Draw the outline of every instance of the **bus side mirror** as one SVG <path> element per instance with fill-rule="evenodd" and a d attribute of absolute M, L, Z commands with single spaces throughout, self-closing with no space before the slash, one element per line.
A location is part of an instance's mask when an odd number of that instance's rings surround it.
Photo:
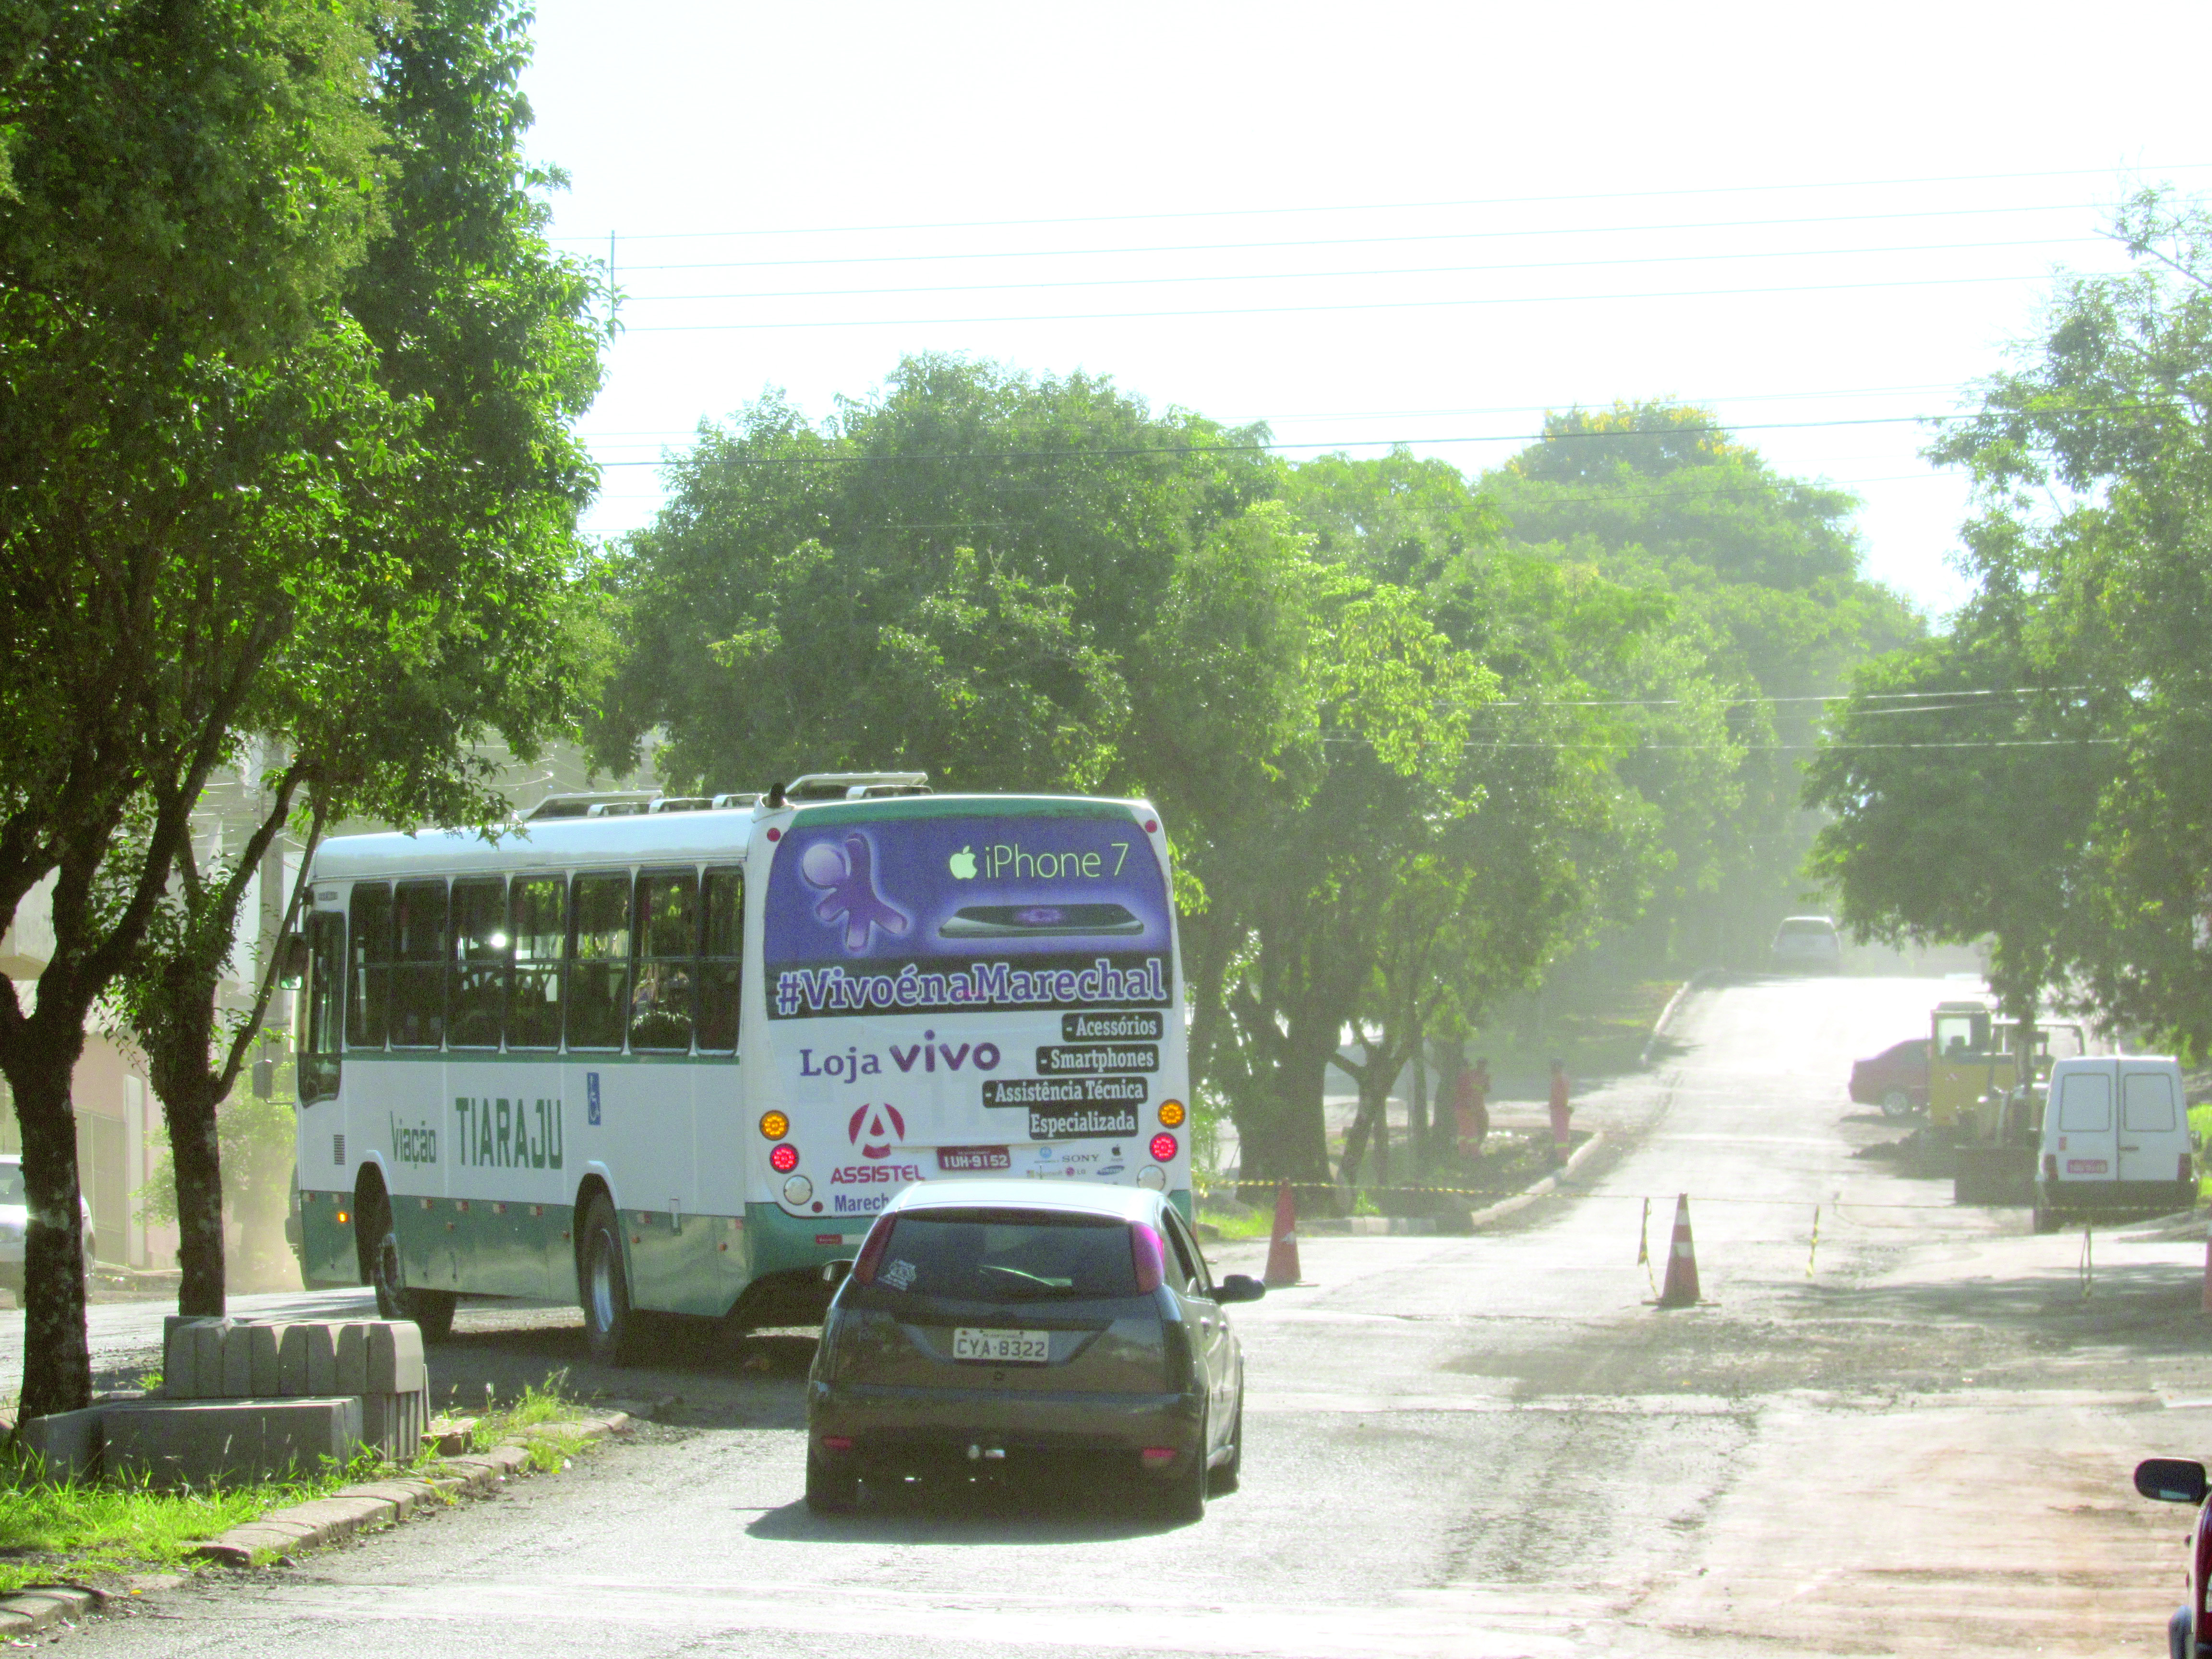
<path fill-rule="evenodd" d="M 283 989 L 298 989 L 304 982 L 309 963 L 308 942 L 304 933 L 295 933 L 285 935 L 280 943 L 278 953 L 278 983 Z"/>

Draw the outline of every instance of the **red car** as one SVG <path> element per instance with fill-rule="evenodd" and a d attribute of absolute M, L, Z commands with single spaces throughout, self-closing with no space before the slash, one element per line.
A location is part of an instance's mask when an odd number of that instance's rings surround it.
<path fill-rule="evenodd" d="M 1929 1107 L 1929 1039 L 1923 1036 L 1899 1042 L 1873 1057 L 1859 1060 L 1853 1065 L 1849 1088 L 1850 1099 L 1859 1103 L 1879 1106 L 1887 1117 L 1903 1118 Z"/>

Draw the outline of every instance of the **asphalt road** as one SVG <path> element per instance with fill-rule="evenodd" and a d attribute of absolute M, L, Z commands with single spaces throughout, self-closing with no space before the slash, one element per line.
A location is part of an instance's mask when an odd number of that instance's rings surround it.
<path fill-rule="evenodd" d="M 592 1372 L 571 1314 L 469 1310 L 434 1374 L 458 1397 L 568 1365 L 572 1384 L 661 1400 L 662 1424 L 550 1478 L 289 1568 L 155 1595 L 67 1639 L 88 1653 L 255 1658 L 348 1650 L 535 1659 L 538 1656 L 1194 1654 L 1373 1656 L 1948 1652 L 1971 1644 L 2054 1653 L 2157 1652 L 2181 1564 L 2185 1514 L 2136 1498 L 2126 1477 L 2140 1455 L 2200 1449 L 2212 1402 L 2197 1303 L 2203 1243 L 2135 1232 L 2094 1238 L 2086 1297 L 2081 1235 L 2030 1237 L 2022 1213 L 1954 1209 L 1948 1188 L 1857 1154 L 1898 1133 L 1842 1098 L 1849 1060 L 1911 1033 L 1949 987 L 1933 980 L 1753 982 L 1689 999 L 1655 1070 L 1583 1102 L 1577 1126 L 1610 1131 L 1577 1188 L 1477 1238 L 1307 1238 L 1304 1285 L 1237 1311 L 1250 1364 L 1244 1485 L 1193 1528 L 1162 1528 L 1067 1494 L 1016 1494 L 817 1521 L 800 1504 L 802 1337 L 765 1337 L 730 1353 L 703 1340 L 645 1372 Z M 1678 1193 L 1689 1193 L 1707 1306 L 1660 1313 L 1637 1247 L 1646 1199 L 1656 1268 Z M 161 1310 L 95 1310 L 103 1364 L 126 1370 Z M 1230 1268 L 1255 1266 L 1258 1246 L 1219 1252 Z"/>

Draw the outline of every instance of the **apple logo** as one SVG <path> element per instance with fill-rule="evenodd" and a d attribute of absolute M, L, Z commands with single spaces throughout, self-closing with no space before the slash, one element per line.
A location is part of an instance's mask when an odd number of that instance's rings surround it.
<path fill-rule="evenodd" d="M 973 879 L 976 873 L 976 862 L 972 852 L 972 844 L 949 856 L 948 866 L 953 878 L 963 881 Z"/>

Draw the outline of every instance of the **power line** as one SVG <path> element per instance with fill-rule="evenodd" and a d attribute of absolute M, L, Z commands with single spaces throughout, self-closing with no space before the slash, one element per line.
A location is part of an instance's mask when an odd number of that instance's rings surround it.
<path fill-rule="evenodd" d="M 763 321 L 756 322 L 624 325 L 627 334 L 717 331 L 756 331 L 897 326 L 939 328 L 986 325 L 1302 315 L 1320 313 L 1731 297 L 1986 284 L 2042 280 L 2051 272 L 1961 277 L 1895 279 L 1851 283 L 1601 294 L 1556 294 L 1413 301 L 1316 303 L 1270 307 L 1246 307 L 1104 313 Z"/>
<path fill-rule="evenodd" d="M 1007 283 L 785 290 L 685 295 L 632 295 L 625 297 L 635 304 L 727 302 L 782 299 L 817 299 L 918 295 L 1016 292 L 1187 284 L 1334 280 L 1587 269 L 1781 258 L 1856 257 L 2105 243 L 2103 237 L 2067 237 L 2005 241 L 1859 248 L 1798 249 L 1743 252 L 1685 254 L 1617 258 L 1309 271 L 1275 271 L 1097 277 Z"/>
<path fill-rule="evenodd" d="M 1003 462 L 1018 460 L 1079 461 L 1273 453 L 1289 450 L 1329 450 L 1353 445 L 1403 447 L 1474 443 L 1630 440 L 1640 437 L 1728 435 L 1745 432 L 1942 423 L 1979 418 L 1981 410 L 1946 413 L 1806 421 L 1668 426 L 1664 428 L 1418 436 L 1401 439 L 1368 438 L 1131 447 L 1084 450 L 964 452 L 908 454 L 862 453 L 759 456 L 717 455 L 711 459 L 720 465 L 756 466 L 908 463 Z M 2180 404 L 2123 404 L 2075 407 L 2068 414 L 2170 411 Z M 662 460 L 632 459 L 600 461 L 603 469 L 665 465 Z M 1778 477 L 1764 487 L 1824 487 Z M 1622 499 L 1641 499 L 1633 492 Z"/>
<path fill-rule="evenodd" d="M 1809 181 L 1792 184 L 1690 187 L 1665 190 L 1547 195 L 1415 202 L 1346 204 L 1314 206 L 1209 210 L 1120 215 L 842 226 L 793 227 L 718 232 L 691 231 L 633 234 L 629 240 L 663 240 L 758 236 L 867 234 L 915 230 L 947 230 L 1364 212 L 1435 210 L 1474 207 L 1553 204 L 1574 202 L 1676 198 L 1783 192 L 1790 191 L 1904 187 L 1947 184 L 2002 182 L 2028 179 L 2113 176 L 2115 168 L 2100 167 L 1958 175 L 1936 175 L 1877 179 Z M 2212 162 L 2137 167 L 2141 174 L 2204 171 Z M 560 236 L 553 240 L 598 242 L 596 236 Z"/>
<path fill-rule="evenodd" d="M 1674 234 L 1726 229 L 1765 229 L 1776 227 L 1868 223 L 2093 210 L 2101 205 L 2094 203 L 1999 206 L 1652 224 L 1565 226 L 1545 228 L 1533 228 L 1193 244 L 942 252 L 626 264 L 624 272 L 816 268 L 841 265 L 969 262 L 1075 258 L 1134 258 L 1152 255 L 1279 251 L 1313 248 L 1373 246 L 1607 234 Z"/>

